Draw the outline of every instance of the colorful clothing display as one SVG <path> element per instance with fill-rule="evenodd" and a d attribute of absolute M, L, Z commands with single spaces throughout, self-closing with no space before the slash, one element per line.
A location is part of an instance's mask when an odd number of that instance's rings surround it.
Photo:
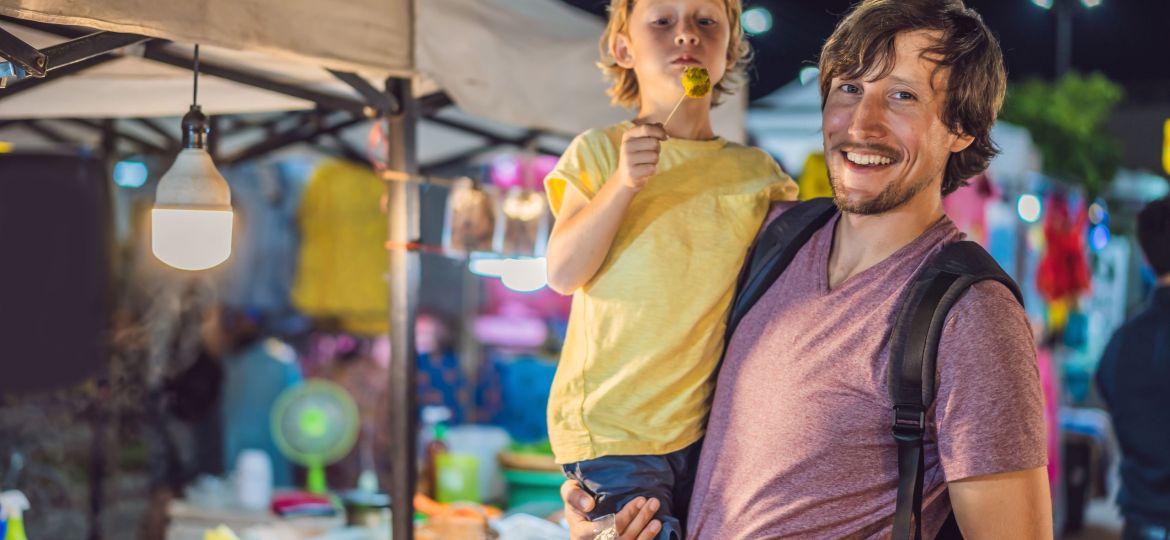
<path fill-rule="evenodd" d="M 224 467 L 228 471 L 234 471 L 237 457 L 242 450 L 253 449 L 264 451 L 270 457 L 273 467 L 273 481 L 275 486 L 292 486 L 292 464 L 277 448 L 269 426 L 272 407 L 281 392 L 302 382 L 302 376 L 296 362 L 296 353 L 291 347 L 275 339 L 264 339 L 236 354 L 223 358 L 222 422 L 223 428 Z"/>
<path fill-rule="evenodd" d="M 988 208 L 989 204 L 998 200 L 1000 195 L 1000 190 L 990 179 L 985 172 L 968 180 L 968 185 L 961 187 L 943 199 L 943 204 L 945 212 L 959 230 L 967 234 L 968 238 L 985 246 L 989 244 Z"/>
<path fill-rule="evenodd" d="M 459 358 L 452 352 L 433 351 L 424 353 L 420 352 L 417 357 L 417 372 L 416 376 L 417 386 L 417 406 L 420 410 L 426 406 L 444 406 L 452 412 L 451 423 L 460 424 L 467 421 L 467 407 L 472 405 L 471 389 L 465 373 L 459 363 Z"/>
<path fill-rule="evenodd" d="M 283 313 L 291 308 L 289 293 L 293 285 L 299 246 L 297 220 L 297 213 L 308 176 L 289 174 L 296 168 L 259 162 L 250 162 L 222 170 L 230 186 L 237 223 L 234 232 L 232 255 L 217 273 L 220 277 L 220 290 L 224 303 L 235 307 L 251 309 L 266 313 Z"/>
<path fill-rule="evenodd" d="M 832 196 L 832 190 L 824 154 L 820 152 L 814 152 L 807 157 L 798 181 L 800 201 Z"/>
<path fill-rule="evenodd" d="M 1058 375 L 1054 370 L 1052 353 L 1050 349 L 1042 347 L 1037 347 L 1037 362 L 1039 375 L 1044 395 L 1045 405 L 1045 415 L 1049 461 L 1047 469 L 1051 490 L 1055 491 L 1061 485 L 1062 465 L 1060 457 L 1061 432 L 1059 422 L 1059 407 L 1061 400 L 1060 386 Z"/>
<path fill-rule="evenodd" d="M 513 439 L 520 442 L 534 442 L 546 439 L 548 435 L 546 413 L 550 390 L 556 369 L 556 362 L 549 358 L 528 354 L 515 355 L 493 351 L 488 354 L 484 368 L 480 370 L 480 379 L 475 390 L 479 416 L 476 420 L 504 427 Z"/>
<path fill-rule="evenodd" d="M 336 320 L 342 330 L 361 335 L 384 334 L 388 332 L 389 291 L 387 277 L 388 255 L 385 248 L 388 224 L 382 201 L 385 193 L 382 181 L 369 169 L 340 161 L 330 160 L 322 163 L 314 172 L 305 190 L 298 215 L 302 240 L 292 298 L 294 305 L 302 312 L 310 317 Z"/>
<path fill-rule="evenodd" d="M 389 364 L 372 352 L 379 347 L 366 347 L 353 356 L 335 358 L 321 374 L 321 378 L 337 383 L 353 398 L 358 410 L 360 430 L 353 449 L 343 458 L 326 468 L 326 478 L 329 485 L 343 489 L 357 487 L 359 477 L 363 470 L 376 471 L 380 486 L 390 486 L 390 464 L 393 448 L 388 428 L 390 421 Z"/>
<path fill-rule="evenodd" d="M 1085 237 L 1086 212 L 1084 208 L 1074 208 L 1065 196 L 1048 196 L 1044 206 L 1044 229 L 1046 250 L 1039 263 L 1036 279 L 1037 288 L 1048 301 L 1073 299 L 1090 289 L 1091 280 Z"/>

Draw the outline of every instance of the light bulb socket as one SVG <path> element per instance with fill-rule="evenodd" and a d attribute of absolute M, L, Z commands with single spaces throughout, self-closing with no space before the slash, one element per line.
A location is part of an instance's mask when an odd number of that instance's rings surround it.
<path fill-rule="evenodd" d="M 189 149 L 193 148 L 200 149 L 206 148 L 206 140 L 210 130 L 208 118 L 202 111 L 200 105 L 192 105 L 189 111 L 182 117 L 182 140 L 183 148 Z"/>

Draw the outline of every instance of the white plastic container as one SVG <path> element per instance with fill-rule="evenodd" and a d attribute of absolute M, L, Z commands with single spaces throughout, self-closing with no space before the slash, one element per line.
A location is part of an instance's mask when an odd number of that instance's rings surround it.
<path fill-rule="evenodd" d="M 478 462 L 479 489 L 480 501 L 492 502 L 502 500 L 506 493 L 506 486 L 497 455 L 505 449 L 511 441 L 510 437 L 504 429 L 495 426 L 475 425 L 462 425 L 448 428 L 444 440 L 450 452 L 475 455 Z"/>
<path fill-rule="evenodd" d="M 267 453 L 260 450 L 248 449 L 240 452 L 236 464 L 235 480 L 237 495 L 240 505 L 244 508 L 252 510 L 264 510 L 268 508 L 271 501 L 273 489 L 273 468 L 271 460 Z"/>

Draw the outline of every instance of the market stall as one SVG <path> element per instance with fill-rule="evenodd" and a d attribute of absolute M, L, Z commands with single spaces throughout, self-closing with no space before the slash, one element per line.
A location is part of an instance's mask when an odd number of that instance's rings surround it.
<path fill-rule="evenodd" d="M 19 71 L 19 62 L 4 64 L 7 85 L 0 97 L 0 121 L 12 124 L 27 118 L 142 118 L 175 116 L 185 110 L 190 92 L 191 43 L 203 46 L 201 101 L 209 113 L 222 113 L 316 109 L 343 113 L 324 128 L 337 130 L 342 124 L 374 119 L 385 124 L 386 167 L 381 176 L 389 182 L 390 246 L 406 246 L 418 237 L 418 125 L 423 119 L 489 136 L 490 141 L 533 140 L 532 129 L 567 135 L 616 121 L 630 114 L 610 106 L 594 63 L 601 22 L 554 1 L 491 0 L 364 0 L 322 10 L 317 2 L 232 1 L 220 0 L 195 4 L 151 3 L 111 0 L 80 5 L 63 1 L 28 2 L 0 0 L 0 29 L 47 55 L 44 78 Z M 418 252 L 399 248 L 390 250 L 391 406 L 390 436 L 396 440 L 414 440 L 416 430 L 414 385 L 415 353 L 413 332 L 418 283 Z M 397 444 L 393 470 L 411 472 L 393 477 L 394 537 L 412 538 L 415 445 Z M 743 96 L 720 107 L 715 117 L 717 131 L 732 140 L 742 140 Z M 497 128 L 526 130 L 527 137 L 500 135 L 479 120 L 455 121 L 436 112 L 453 102 L 462 112 Z M 114 33 L 84 43 L 92 54 L 72 56 L 68 65 L 53 64 L 78 39 L 84 40 L 94 30 Z M 234 157 L 244 159 L 273 147 L 262 143 L 245 149 Z"/>

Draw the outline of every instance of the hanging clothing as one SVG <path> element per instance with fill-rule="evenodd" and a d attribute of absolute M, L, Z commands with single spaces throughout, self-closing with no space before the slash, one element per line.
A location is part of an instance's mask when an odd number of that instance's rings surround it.
<path fill-rule="evenodd" d="M 1063 300 L 1077 297 L 1089 290 L 1091 285 L 1091 278 L 1085 236 L 1087 216 L 1084 204 L 1074 208 L 1066 196 L 1050 195 L 1044 203 L 1044 230 L 1046 249 L 1038 264 L 1036 282 L 1038 290 L 1048 301 Z"/>
<path fill-rule="evenodd" d="M 382 202 L 385 189 L 381 181 L 370 169 L 335 160 L 326 160 L 315 170 L 304 192 L 298 216 L 301 234 L 301 246 L 292 298 L 294 305 L 306 315 L 316 318 L 335 319 L 344 331 L 368 336 L 388 333 L 389 289 L 387 279 L 388 256 L 384 246 L 387 235 L 387 221 Z"/>
<path fill-rule="evenodd" d="M 296 353 L 290 346 L 271 337 L 257 342 L 237 353 L 225 357 L 223 363 L 222 415 L 224 463 L 225 471 L 234 471 L 237 457 L 242 450 L 253 449 L 264 451 L 272 461 L 274 486 L 292 486 L 291 462 L 278 450 L 270 428 L 272 408 L 281 392 L 288 388 L 302 383 L 303 378 L 296 362 Z"/>
<path fill-rule="evenodd" d="M 961 187 L 947 196 L 943 200 L 944 210 L 959 230 L 967 234 L 968 238 L 985 246 L 989 244 L 989 231 L 987 214 L 989 204 L 999 199 L 1000 191 L 991 180 L 986 173 L 982 173 L 968 180 L 968 185 Z"/>
<path fill-rule="evenodd" d="M 349 354 L 335 358 L 329 365 L 325 366 L 320 378 L 336 383 L 353 399 L 358 411 L 360 429 L 352 450 L 345 456 L 326 468 L 326 477 L 328 485 L 338 488 L 351 488 L 357 486 L 360 474 L 365 470 L 375 471 L 381 486 L 389 486 L 391 461 L 393 447 L 387 427 L 390 423 L 389 363 L 381 361 L 373 351 L 374 343 L 363 343 Z"/>
<path fill-rule="evenodd" d="M 307 174 L 295 174 L 296 168 L 286 167 L 282 164 L 251 162 L 222 170 L 232 191 L 232 200 L 238 226 L 234 230 L 232 257 L 225 263 L 220 275 L 220 291 L 225 304 L 235 307 L 251 309 L 266 313 L 284 313 L 291 309 L 289 293 L 293 286 L 299 245 L 297 221 L 297 213 L 308 178 Z"/>
<path fill-rule="evenodd" d="M 800 201 L 832 196 L 832 191 L 824 154 L 820 152 L 814 152 L 807 157 L 798 181 Z"/>

